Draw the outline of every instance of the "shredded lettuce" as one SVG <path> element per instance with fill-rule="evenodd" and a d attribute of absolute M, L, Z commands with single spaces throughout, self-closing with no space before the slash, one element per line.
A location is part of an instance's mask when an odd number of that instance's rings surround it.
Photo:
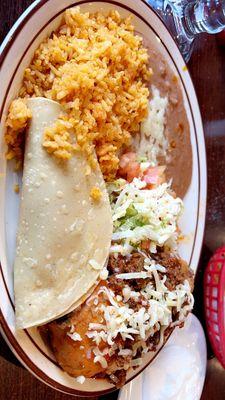
<path fill-rule="evenodd" d="M 156 188 L 150 190 L 146 188 L 146 184 L 139 179 L 135 178 L 133 182 L 124 184 L 124 180 L 120 180 L 114 187 L 116 187 L 116 192 L 110 192 L 113 196 L 111 204 L 113 215 L 114 226 L 113 241 L 123 245 L 137 247 L 143 240 L 150 239 L 153 247 L 157 245 L 162 246 L 169 240 L 174 242 L 177 235 L 177 225 L 178 219 L 181 214 L 183 208 L 183 204 L 181 199 L 173 197 L 170 193 L 170 185 L 166 183 L 160 185 Z"/>
<path fill-rule="evenodd" d="M 110 195 L 114 193 L 114 194 L 121 191 L 122 188 L 126 185 L 127 181 L 125 179 L 119 178 L 121 179 L 118 179 L 112 182 L 110 182 L 106 184 L 108 193 Z"/>
<path fill-rule="evenodd" d="M 139 163 L 143 163 L 148 162 L 148 160 L 147 156 L 139 155 L 137 156 L 137 160 Z"/>

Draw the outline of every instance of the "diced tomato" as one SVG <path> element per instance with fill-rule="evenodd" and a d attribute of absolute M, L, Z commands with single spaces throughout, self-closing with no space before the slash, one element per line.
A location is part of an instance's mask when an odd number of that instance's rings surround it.
<path fill-rule="evenodd" d="M 143 181 L 145 181 L 146 182 L 148 186 L 152 187 L 157 186 L 165 182 L 165 177 L 164 173 L 165 171 L 165 167 L 163 166 L 158 167 L 158 166 L 156 167 L 150 167 L 144 172 Z"/>
<path fill-rule="evenodd" d="M 139 177 L 140 171 L 140 164 L 137 162 L 132 162 L 131 161 L 129 170 L 127 174 L 127 178 L 128 182 L 132 182 L 135 177 Z"/>
<path fill-rule="evenodd" d="M 120 160 L 120 168 L 122 169 L 126 169 L 131 161 L 136 161 L 136 154 L 133 152 L 130 152 L 123 154 Z"/>
<path fill-rule="evenodd" d="M 139 176 L 140 174 L 140 165 L 136 160 L 136 154 L 133 152 L 128 152 L 130 153 L 126 153 L 121 157 L 119 171 L 119 175 L 123 177 L 129 182 L 131 182 L 134 178 Z"/>
<path fill-rule="evenodd" d="M 128 181 L 128 182 L 132 182 L 134 178 L 139 178 L 146 182 L 148 188 L 150 189 L 161 184 L 161 183 L 165 182 L 165 174 L 164 176 L 165 167 L 149 167 L 145 172 L 141 172 L 140 164 L 136 160 L 136 154 L 133 152 L 130 152 L 123 154 L 120 160 L 119 169 L 118 173 L 120 177 L 122 177 Z"/>

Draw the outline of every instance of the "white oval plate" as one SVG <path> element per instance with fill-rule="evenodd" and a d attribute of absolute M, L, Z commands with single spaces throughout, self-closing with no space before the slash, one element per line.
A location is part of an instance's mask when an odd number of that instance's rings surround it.
<path fill-rule="evenodd" d="M 60 15 L 66 8 L 79 4 L 84 11 L 101 11 L 106 12 L 113 7 L 117 8 L 123 16 L 133 13 L 135 29 L 156 44 L 156 48 L 161 52 L 174 72 L 178 77 L 182 88 L 185 106 L 190 126 L 192 150 L 193 154 L 193 170 L 191 183 L 184 200 L 185 206 L 185 211 L 180 223 L 182 231 L 189 238 L 180 245 L 179 251 L 181 256 L 189 263 L 191 268 L 196 271 L 201 250 L 204 229 L 206 205 L 206 163 L 204 138 L 201 119 L 198 104 L 192 82 L 182 57 L 174 41 L 162 22 L 146 3 L 142 0 L 98 1 L 93 0 L 93 2 L 69 0 L 60 1 L 56 0 L 40 0 L 34 2 L 19 19 L 9 33 L 2 45 L 0 57 L 1 71 L 0 75 L 1 87 L 0 95 L 1 115 L 1 127 L 0 146 L 1 150 L 0 167 L 0 258 L 1 262 L 0 277 L 0 311 L 1 331 L 9 345 L 20 361 L 38 378 L 52 387 L 63 392 L 74 395 L 92 396 L 103 395 L 116 388 L 105 380 L 87 379 L 83 385 L 77 383 L 75 379 L 70 377 L 61 370 L 56 363 L 49 349 L 45 346 L 36 329 L 25 331 L 16 332 L 14 318 L 13 279 L 13 265 L 19 204 L 19 196 L 14 193 L 13 184 L 18 178 L 10 166 L 6 163 L 4 155 L 5 149 L 3 128 L 7 110 L 11 101 L 16 95 L 22 79 L 24 69 L 28 66 L 34 51 L 42 40 L 60 24 Z M 155 357 L 156 353 L 149 353 L 145 358 L 142 366 L 128 375 L 128 381 L 135 377 Z"/>

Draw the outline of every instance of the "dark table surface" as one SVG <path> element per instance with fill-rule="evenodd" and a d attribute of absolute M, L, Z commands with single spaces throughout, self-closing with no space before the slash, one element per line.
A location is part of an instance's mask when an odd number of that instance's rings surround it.
<path fill-rule="evenodd" d="M 218 44 L 218 39 L 214 36 L 203 35 L 196 40 L 195 47 L 189 66 L 197 94 L 203 119 L 207 152 L 208 172 L 208 201 L 206 226 L 203 250 L 200 262 L 195 292 L 196 304 L 195 312 L 204 325 L 202 307 L 202 279 L 205 266 L 210 256 L 217 247 L 225 243 L 225 48 Z M 70 398 L 49 388 L 40 382 L 24 369 L 15 358 L 0 336 L 0 400 L 64 400 Z M 209 360 L 205 385 L 201 400 L 225 400 L 225 372 L 213 356 L 210 345 L 208 349 Z M 33 0 L 0 0 L 0 43 L 15 21 L 27 6 L 31 4 Z M 108 400 L 117 398 L 117 392 L 104 398 Z"/>

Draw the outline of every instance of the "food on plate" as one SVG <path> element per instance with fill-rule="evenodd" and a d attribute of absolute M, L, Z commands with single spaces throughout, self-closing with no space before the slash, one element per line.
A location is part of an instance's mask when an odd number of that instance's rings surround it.
<path fill-rule="evenodd" d="M 193 285 L 193 277 L 188 268 L 187 264 L 175 256 L 166 253 L 159 256 L 159 261 L 149 258 L 147 253 L 134 252 L 129 259 L 121 255 L 117 258 L 111 255 L 108 267 L 110 273 L 112 273 L 107 281 L 101 281 L 89 299 L 65 318 L 53 322 L 42 328 L 47 334 L 57 360 L 63 369 L 71 375 L 76 377 L 83 376 L 89 378 L 97 376 L 102 377 L 108 377 L 110 381 L 120 387 L 125 383 L 126 373 L 131 366 L 136 367 L 142 365 L 142 357 L 149 351 L 156 351 L 158 346 L 163 343 L 171 332 L 174 326 L 182 326 L 187 315 L 193 305 L 193 298 L 191 292 Z"/>
<path fill-rule="evenodd" d="M 179 255 L 178 242 L 181 235 L 178 222 L 183 210 L 182 196 L 187 192 L 191 177 L 192 156 L 188 121 L 178 80 L 155 46 L 136 33 L 130 17 L 124 19 L 115 9 L 106 15 L 99 13 L 83 13 L 76 7 L 66 11 L 59 28 L 40 44 L 30 64 L 26 69 L 18 97 L 11 103 L 6 121 L 5 139 L 8 146 L 7 159 L 16 159 L 17 169 L 24 162 L 20 217 L 17 239 L 17 252 L 15 262 L 15 293 L 17 328 L 37 326 L 47 341 L 62 369 L 82 383 L 87 378 L 107 378 L 118 387 L 124 384 L 128 371 L 139 367 L 149 351 L 157 352 L 176 326 L 182 327 L 187 316 L 193 307 L 193 273 Z"/>
<path fill-rule="evenodd" d="M 148 52 L 142 45 L 142 40 L 140 36 L 134 35 L 134 30 L 130 18 L 122 19 L 117 11 L 112 11 L 106 16 L 100 13 L 92 14 L 80 12 L 78 7 L 65 11 L 61 27 L 37 49 L 30 65 L 25 71 L 23 83 L 20 93 L 20 97 L 43 96 L 61 103 L 67 113 L 66 119 L 67 130 L 63 124 L 64 131 L 68 134 L 72 128 L 72 134 L 65 137 L 63 146 L 57 139 L 57 135 L 61 127 L 61 120 L 45 131 L 43 138 L 43 144 L 47 151 L 54 154 L 58 159 L 66 159 L 71 157 L 72 153 L 71 141 L 74 137 L 92 163 L 96 161 L 92 159 L 92 147 L 95 146 L 100 166 L 106 180 L 110 180 L 114 178 L 118 169 L 119 163 L 118 151 L 130 144 L 131 136 L 138 132 L 140 122 L 144 120 L 147 114 L 149 90 L 146 83 L 152 71 L 148 66 Z M 12 122 L 17 121 L 14 110 L 16 108 L 19 121 L 23 126 L 27 115 L 26 109 L 20 111 L 25 114 L 23 119 L 18 111 L 18 104 L 12 104 L 10 110 L 8 121 L 9 131 L 6 137 L 9 145 L 9 157 L 15 156 L 21 158 L 21 153 L 17 151 L 18 147 L 17 134 L 17 124 Z"/>
<path fill-rule="evenodd" d="M 60 120 L 44 132 L 43 141 L 45 149 L 60 159 L 66 159 L 71 156 L 73 148 L 71 144 L 76 136 L 77 142 L 93 163 L 91 148 L 94 145 L 102 173 L 107 181 L 114 179 L 119 168 L 120 153 L 126 148 L 133 145 L 133 139 L 140 130 L 140 123 L 144 122 L 142 140 L 141 152 L 151 149 L 151 162 L 159 161 L 162 165 L 167 165 L 166 174 L 167 180 L 173 179 L 173 187 L 179 197 L 184 195 L 190 183 L 192 167 L 192 154 L 188 121 L 183 102 L 183 97 L 177 75 L 172 72 L 155 44 L 136 34 L 131 17 L 122 18 L 116 9 L 105 15 L 98 13 L 81 13 L 78 7 L 67 10 L 63 16 L 60 27 L 43 42 L 35 52 L 30 65 L 25 69 L 23 82 L 19 92 L 19 97 L 11 104 L 7 121 L 6 143 L 8 144 L 8 159 L 16 158 L 18 164 L 22 162 L 24 138 L 23 130 L 30 117 L 29 111 L 24 105 L 26 98 L 41 96 L 60 102 L 66 113 L 67 128 Z M 143 140 L 146 132 L 149 145 L 146 147 Z M 58 140 L 58 133 L 64 138 L 63 143 Z M 176 172 L 182 170 L 182 174 Z"/>
<path fill-rule="evenodd" d="M 186 317 L 193 307 L 193 297 L 191 293 L 193 286 L 193 275 L 185 262 L 180 259 L 176 253 L 170 250 L 176 248 L 177 230 L 177 221 L 182 209 L 182 201 L 171 193 L 166 183 L 146 189 L 148 183 L 135 177 L 131 183 L 121 179 L 108 186 L 113 213 L 114 229 L 108 265 L 109 278 L 101 282 L 87 301 L 64 319 L 52 322 L 44 328 L 47 333 L 56 358 L 65 371 L 76 377 L 82 375 L 86 377 L 106 376 L 119 387 L 125 382 L 126 372 L 130 366 L 136 367 L 141 365 L 142 358 L 147 351 L 155 351 L 158 345 L 162 344 L 174 326 L 182 326 Z"/>

